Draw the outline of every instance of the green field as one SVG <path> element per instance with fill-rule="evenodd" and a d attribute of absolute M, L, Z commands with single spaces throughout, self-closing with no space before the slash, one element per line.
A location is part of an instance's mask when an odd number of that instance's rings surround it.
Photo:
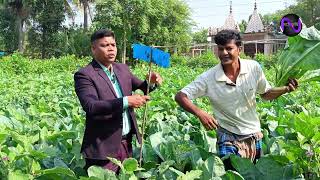
<path fill-rule="evenodd" d="M 290 94 L 285 95 L 273 101 L 262 101 L 259 97 L 257 100 L 259 116 L 261 120 L 264 135 L 263 148 L 265 155 L 254 165 L 248 160 L 232 156 L 232 163 L 237 171 L 225 171 L 221 159 L 217 156 L 215 146 L 216 136 L 214 131 L 206 131 L 194 116 L 183 111 L 174 101 L 175 94 L 202 72 L 212 67 L 217 60 L 208 61 L 205 57 L 187 60 L 181 57 L 174 57 L 172 65 L 169 69 L 154 68 L 164 79 L 164 84 L 157 90 L 151 94 L 152 99 L 149 104 L 149 109 L 144 152 L 144 162 L 143 169 L 137 167 L 137 161 L 139 154 L 139 148 L 134 149 L 134 159 L 130 159 L 124 162 L 122 166 L 123 170 L 117 178 L 122 179 L 136 178 L 159 179 L 261 179 L 269 180 L 274 179 L 320 179 L 320 82 L 313 82 L 301 84 L 298 90 Z M 81 145 L 84 128 L 85 115 L 75 94 L 73 83 L 73 74 L 80 68 L 91 62 L 90 58 L 78 59 L 73 56 L 62 57 L 58 59 L 38 60 L 29 60 L 17 54 L 0 59 L 0 158 L 0 179 L 10 179 L 14 180 L 25 179 L 112 179 L 117 177 L 110 172 L 103 171 L 99 168 L 90 168 L 89 178 L 82 169 L 84 162 L 79 152 Z M 268 79 L 273 85 L 275 72 L 268 60 L 262 58 L 261 63 Z M 138 77 L 143 78 L 147 71 L 147 64 L 139 63 L 134 63 L 129 67 Z M 211 107 L 208 100 L 204 98 L 193 102 L 212 114 Z M 137 109 L 137 114 L 140 125 L 144 109 Z"/>

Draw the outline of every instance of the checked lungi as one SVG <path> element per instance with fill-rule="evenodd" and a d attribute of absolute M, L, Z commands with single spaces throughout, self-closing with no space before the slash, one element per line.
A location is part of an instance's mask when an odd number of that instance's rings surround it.
<path fill-rule="evenodd" d="M 262 150 L 262 140 L 263 134 L 260 132 L 255 133 L 247 135 L 238 135 L 230 132 L 223 128 L 219 127 L 217 131 L 217 137 L 218 153 L 220 157 L 223 157 L 230 154 L 234 154 L 244 158 L 248 158 L 253 162 L 254 162 L 261 157 L 263 153 Z"/>

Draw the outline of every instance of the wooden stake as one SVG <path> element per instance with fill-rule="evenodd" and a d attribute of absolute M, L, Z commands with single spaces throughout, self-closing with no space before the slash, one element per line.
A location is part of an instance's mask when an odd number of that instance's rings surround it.
<path fill-rule="evenodd" d="M 145 107 L 143 120 L 142 125 L 142 130 L 141 139 L 142 137 L 141 144 L 140 152 L 140 156 L 139 163 L 141 168 L 142 164 L 142 153 L 144 141 L 144 133 L 145 127 L 147 116 L 148 103 L 146 101 Z M 151 79 L 151 75 L 152 61 L 151 63 L 152 55 L 152 49 L 151 52 L 149 66 L 148 78 L 147 91 L 146 95 L 150 94 L 149 93 L 150 83 Z"/>

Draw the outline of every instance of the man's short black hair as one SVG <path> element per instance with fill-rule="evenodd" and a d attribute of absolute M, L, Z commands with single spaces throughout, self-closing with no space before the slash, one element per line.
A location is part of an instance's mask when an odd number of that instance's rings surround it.
<path fill-rule="evenodd" d="M 235 40 L 237 46 L 240 47 L 241 45 L 241 37 L 239 32 L 234 30 L 223 30 L 219 32 L 218 32 L 214 38 L 215 43 L 218 45 L 225 45 L 231 41 L 231 40 Z"/>
<path fill-rule="evenodd" d="M 93 43 L 95 41 L 104 37 L 113 37 L 115 40 L 115 36 L 114 34 L 111 30 L 105 29 L 101 29 L 99 30 L 98 30 L 91 35 L 91 43 Z"/>

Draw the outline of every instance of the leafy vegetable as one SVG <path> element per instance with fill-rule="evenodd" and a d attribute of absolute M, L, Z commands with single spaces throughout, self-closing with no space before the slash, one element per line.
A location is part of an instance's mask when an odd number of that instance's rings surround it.
<path fill-rule="evenodd" d="M 288 78 L 294 78 L 298 79 L 302 77 L 302 76 L 306 74 L 302 79 L 304 81 L 315 80 L 319 80 L 320 72 L 318 69 L 320 69 L 320 32 L 313 26 L 309 28 L 303 28 L 299 35 L 292 37 L 288 38 L 287 46 L 280 55 L 278 62 L 276 66 L 277 67 L 276 82 L 276 86 L 281 86 L 287 83 Z"/>

